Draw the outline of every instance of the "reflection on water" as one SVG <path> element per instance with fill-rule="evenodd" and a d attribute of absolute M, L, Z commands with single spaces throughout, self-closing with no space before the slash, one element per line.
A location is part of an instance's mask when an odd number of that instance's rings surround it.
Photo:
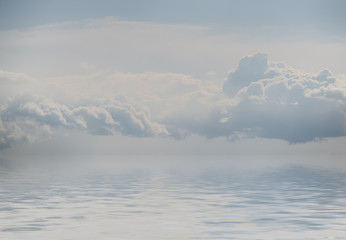
<path fill-rule="evenodd" d="M 346 239 L 346 170 L 340 167 L 336 168 L 290 160 L 282 161 L 277 157 L 270 160 L 256 157 L 193 157 L 189 156 L 165 157 L 121 157 L 90 157 L 86 159 L 82 157 L 59 157 L 43 159 L 0 160 L 0 239 L 174 239 Z M 324 158 L 324 163 L 329 162 L 330 158 Z"/>

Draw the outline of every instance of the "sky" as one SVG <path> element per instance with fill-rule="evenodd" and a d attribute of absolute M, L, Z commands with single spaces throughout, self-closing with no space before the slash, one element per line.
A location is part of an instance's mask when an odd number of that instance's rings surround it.
<path fill-rule="evenodd" d="M 311 155 L 332 154 L 346 154 L 346 15 L 346 1 L 331 0 L 299 1 L 228 1 L 224 0 L 148 1 L 85 1 L 1 0 L 0 8 L 0 155 L 27 154 L 307 154 Z"/>

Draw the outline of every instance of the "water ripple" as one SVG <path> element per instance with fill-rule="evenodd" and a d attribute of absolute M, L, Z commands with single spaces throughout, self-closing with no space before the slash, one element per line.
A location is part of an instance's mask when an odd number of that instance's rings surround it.
<path fill-rule="evenodd" d="M 104 168 L 91 168 L 80 171 L 85 165 L 75 165 L 81 168 L 20 167 L 14 167 L 7 163 L 0 166 L 0 239 L 167 239 L 264 239 L 268 238 L 279 239 L 324 239 L 328 237 L 343 239 L 346 235 L 346 175 L 344 170 L 294 164 L 285 164 L 256 169 L 246 167 L 239 169 L 231 162 L 219 162 L 213 157 L 215 164 L 187 170 L 183 164 L 172 166 L 168 165 L 164 167 L 136 165 L 129 167 L 118 167 L 118 161 L 114 161 Z M 177 163 L 183 159 L 176 159 Z"/>

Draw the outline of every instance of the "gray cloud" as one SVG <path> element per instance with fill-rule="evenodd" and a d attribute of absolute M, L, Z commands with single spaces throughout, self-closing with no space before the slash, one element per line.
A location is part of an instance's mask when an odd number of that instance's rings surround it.
<path fill-rule="evenodd" d="M 240 61 L 237 69 L 229 74 L 228 80 L 224 82 L 223 89 L 224 93 L 230 96 L 234 96 L 240 89 L 249 85 L 252 83 L 264 78 L 272 77 L 275 73 L 271 71 L 268 72 L 268 63 L 267 58 L 269 57 L 265 54 L 259 53 L 251 57 L 249 56 L 242 58 Z"/>
<path fill-rule="evenodd" d="M 0 116 L 0 149 L 8 148 L 22 142 L 29 141 L 33 141 L 46 136 L 51 135 L 51 130 L 72 130 L 85 131 L 90 134 L 99 135 L 112 135 L 118 131 L 123 135 L 139 137 L 152 137 L 156 135 L 166 135 L 167 131 L 163 126 L 150 120 L 150 116 L 145 111 L 138 111 L 128 103 L 121 102 L 114 100 L 109 100 L 102 102 L 90 102 L 76 106 L 66 106 L 46 97 L 29 94 L 22 94 L 9 101 L 6 106 L 1 109 Z"/>
<path fill-rule="evenodd" d="M 233 140 L 241 138 L 257 138 L 280 139 L 293 143 L 300 143 L 333 137 L 346 136 L 346 92 L 345 85 L 327 69 L 317 74 L 307 73 L 279 63 L 269 62 L 266 54 L 260 53 L 253 56 L 248 56 L 240 60 L 238 67 L 230 73 L 222 88 L 215 83 L 195 79 L 183 74 L 149 72 L 138 74 L 113 72 L 91 75 L 87 78 L 75 76 L 54 79 L 43 86 L 40 94 L 20 94 L 12 98 L 0 107 L 0 150 L 24 142 L 50 138 L 57 131 L 80 131 L 95 135 L 112 135 L 117 134 L 136 137 L 147 137 L 166 136 L 179 139 L 195 134 L 209 138 L 224 137 Z M 35 92 L 36 86 L 28 91 Z"/>
<path fill-rule="evenodd" d="M 253 56 L 248 56 L 241 59 L 237 68 L 229 74 L 228 78 L 224 83 L 222 90 L 227 99 L 219 100 L 217 106 L 203 118 L 178 118 L 170 119 L 168 123 L 180 129 L 210 138 L 223 136 L 233 140 L 241 138 L 256 138 L 281 139 L 293 143 L 303 143 L 333 137 L 346 136 L 346 90 L 329 70 L 324 70 L 317 74 L 311 74 L 288 67 L 281 63 L 270 63 L 266 54 L 259 53 Z"/>
<path fill-rule="evenodd" d="M 328 70 L 324 70 L 316 75 L 310 74 L 288 67 L 281 63 L 275 63 L 269 64 L 267 58 L 267 54 L 257 54 L 253 56 L 246 57 L 241 60 L 237 69 L 229 74 L 229 78 L 224 82 L 223 91 L 227 96 L 233 97 L 238 103 L 234 106 L 228 107 L 227 112 L 219 115 L 225 120 L 218 123 L 215 122 L 223 136 L 233 137 L 238 135 L 242 135 L 248 137 L 258 137 L 279 139 L 283 139 L 292 143 L 298 143 L 331 137 L 346 136 L 346 106 L 345 95 L 346 89 L 338 86 L 337 81 Z"/>

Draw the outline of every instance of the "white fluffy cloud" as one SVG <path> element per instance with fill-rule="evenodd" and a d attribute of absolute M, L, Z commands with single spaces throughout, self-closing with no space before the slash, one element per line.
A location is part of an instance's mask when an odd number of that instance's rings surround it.
<path fill-rule="evenodd" d="M 346 89 L 340 80 L 331 74 L 329 70 L 324 70 L 317 74 L 312 74 L 297 70 L 280 63 L 268 63 L 268 55 L 259 53 L 253 56 L 248 56 L 242 59 L 236 69 L 230 73 L 223 86 L 223 92 L 225 98 L 220 97 L 215 103 L 215 107 L 205 118 L 177 118 L 167 120 L 170 124 L 180 129 L 210 138 L 222 136 L 232 139 L 260 137 L 258 138 L 281 139 L 293 143 L 302 143 L 332 137 L 346 136 Z"/>
<path fill-rule="evenodd" d="M 164 124 L 164 118 L 180 115 L 184 116 L 191 115 L 203 115 L 207 108 L 212 108 L 213 103 L 210 99 L 216 96 L 214 92 L 221 90 L 214 85 L 182 74 L 145 72 L 140 74 L 115 72 L 107 70 L 97 70 L 81 75 L 65 76 L 33 81 L 29 85 L 22 83 L 16 84 L 17 94 L 8 98 L 7 102 L 3 103 L 0 109 L 1 128 L 0 132 L 2 149 L 24 141 L 34 141 L 52 136 L 55 131 L 82 131 L 95 135 L 108 135 L 119 134 L 136 137 L 151 137 L 160 136 L 181 137 L 176 131 L 170 132 L 171 126 Z"/>
<path fill-rule="evenodd" d="M 2 71 L 2 87 L 10 82 L 17 90 L 16 95 L 11 96 L 0 108 L 0 150 L 27 141 L 35 141 L 52 137 L 56 131 L 82 131 L 95 135 L 108 135 L 119 134 L 136 137 L 166 137 L 181 138 L 190 134 L 195 134 L 211 138 L 223 136 L 232 139 L 257 137 L 261 138 L 282 139 L 292 143 L 301 143 L 331 137 L 346 136 L 346 86 L 326 69 L 317 74 L 313 74 L 294 69 L 281 63 L 268 62 L 268 55 L 259 53 L 253 56 L 248 56 L 240 60 L 238 67 L 231 72 L 222 86 L 210 81 L 200 80 L 184 74 L 147 72 L 141 73 L 125 73 L 106 70 L 90 69 L 83 75 L 76 75 L 35 80 L 25 75 Z M 15 81 L 11 79 L 24 79 L 25 81 Z"/>
<path fill-rule="evenodd" d="M 92 105 L 90 102 L 75 106 L 67 106 L 45 97 L 28 94 L 22 94 L 9 101 L 1 110 L 0 135 L 0 149 L 7 148 L 24 141 L 34 141 L 40 138 L 47 138 L 52 134 L 52 130 L 60 130 L 85 131 L 91 134 L 100 135 L 111 135 L 118 131 L 124 135 L 139 137 L 152 137 L 158 135 L 167 135 L 167 131 L 164 126 L 151 120 L 149 114 L 143 110 L 139 111 L 129 104 L 125 102 L 120 102 L 116 100 L 109 100 L 101 102 L 94 101 Z"/>
<path fill-rule="evenodd" d="M 250 57 L 246 57 L 241 60 L 237 69 L 229 74 L 229 78 L 225 82 L 223 88 L 224 93 L 229 96 L 234 96 L 239 102 L 236 106 L 228 108 L 226 115 L 228 120 L 224 123 L 229 130 L 227 134 L 232 135 L 237 132 L 244 133 L 249 136 L 283 139 L 293 143 L 309 141 L 322 138 L 331 137 L 345 136 L 346 132 L 346 90 L 328 70 L 324 70 L 317 74 L 310 74 L 288 67 L 281 63 L 268 63 L 266 54 L 257 54 Z"/>

